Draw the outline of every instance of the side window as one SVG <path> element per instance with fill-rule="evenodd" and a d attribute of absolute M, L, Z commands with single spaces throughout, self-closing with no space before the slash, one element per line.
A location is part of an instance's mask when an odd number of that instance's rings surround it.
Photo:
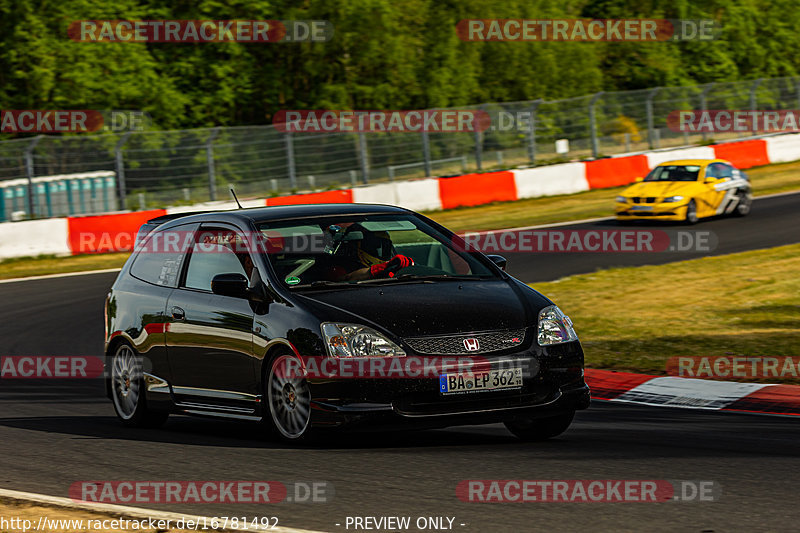
<path fill-rule="evenodd" d="M 733 172 L 734 168 L 729 165 L 723 164 L 719 164 L 719 173 L 720 177 L 732 179 L 733 177 Z"/>
<path fill-rule="evenodd" d="M 131 275 L 143 281 L 156 285 L 168 287 L 176 287 L 178 280 L 182 259 L 193 240 L 193 232 L 197 228 L 197 224 L 189 224 L 174 227 L 168 230 L 155 230 L 144 238 L 137 247 L 138 251 L 130 270 Z"/>
<path fill-rule="evenodd" d="M 722 178 L 726 178 L 731 179 L 733 176 L 733 168 L 728 165 L 720 163 L 714 163 L 709 166 L 706 177 Z"/>
<path fill-rule="evenodd" d="M 252 268 L 252 262 L 242 240 L 234 231 L 227 229 L 204 229 L 199 232 L 193 245 L 183 286 L 187 288 L 210 291 L 212 279 L 219 274 L 237 273 L 249 278 Z"/>

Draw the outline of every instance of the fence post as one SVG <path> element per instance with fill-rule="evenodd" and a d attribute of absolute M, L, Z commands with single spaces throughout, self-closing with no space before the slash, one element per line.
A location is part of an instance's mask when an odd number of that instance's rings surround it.
<path fill-rule="evenodd" d="M 544 101 L 541 97 L 532 103 L 530 110 L 531 114 L 529 126 L 528 145 L 528 153 L 530 162 L 534 165 L 536 156 L 536 124 L 535 126 L 537 112 L 539 105 Z"/>
<path fill-rule="evenodd" d="M 210 134 L 205 144 L 206 146 L 206 150 L 208 174 L 208 183 L 210 199 L 212 201 L 216 201 L 217 197 L 216 190 L 216 181 L 214 160 L 213 147 L 213 140 L 217 137 L 220 128 L 217 127 L 212 129 Z"/>
<path fill-rule="evenodd" d="M 646 103 L 646 113 L 648 133 L 648 140 L 649 148 L 653 149 L 657 147 L 654 141 L 654 124 L 653 105 L 653 101 L 660 89 L 660 87 L 656 87 L 648 92 Z"/>
<path fill-rule="evenodd" d="M 290 183 L 290 187 L 293 189 L 297 189 L 296 172 L 292 132 L 286 132 L 284 136 L 286 148 L 287 165 Z"/>
<path fill-rule="evenodd" d="M 41 134 L 32 139 L 31 143 L 26 147 L 25 152 L 26 171 L 28 183 L 28 213 L 30 218 L 35 218 L 36 214 L 35 203 L 34 197 L 35 193 L 33 183 L 34 172 L 33 151 L 43 137 Z"/>
<path fill-rule="evenodd" d="M 800 108 L 800 78 L 796 78 L 795 80 L 797 95 L 797 104 L 799 110 Z"/>
<path fill-rule="evenodd" d="M 701 92 L 700 96 L 701 112 L 707 112 L 707 101 L 706 97 L 710 90 L 713 88 L 714 84 L 713 82 L 706 84 Z M 702 135 L 702 139 L 703 141 L 707 140 L 707 132 L 703 130 Z"/>
<path fill-rule="evenodd" d="M 50 218 L 53 216 L 52 201 L 50 186 L 50 182 L 45 181 L 43 185 L 44 189 L 46 203 L 47 213 L 47 217 Z"/>
<path fill-rule="evenodd" d="M 122 150 L 123 145 L 127 142 L 132 132 L 125 132 L 115 146 L 115 158 L 116 170 L 119 193 L 120 210 L 126 210 L 126 190 L 125 171 Z"/>
<path fill-rule="evenodd" d="M 479 128 L 475 128 L 474 134 L 475 146 L 475 153 L 476 167 L 478 171 L 482 171 L 482 147 L 483 137 L 482 133 Z M 478 106 L 478 111 L 484 110 L 484 105 Z"/>
<path fill-rule="evenodd" d="M 75 215 L 75 209 L 74 204 L 72 180 L 66 180 L 62 183 L 64 183 L 66 187 L 67 198 L 68 208 L 68 215 Z"/>
<path fill-rule="evenodd" d="M 424 162 L 424 167 L 425 177 L 430 177 L 432 174 L 430 144 L 428 132 L 423 128 L 422 135 L 423 152 Z"/>
<path fill-rule="evenodd" d="M 750 102 L 750 107 L 749 111 L 755 111 L 757 108 L 757 99 L 756 92 L 759 86 L 763 82 L 763 78 L 755 79 L 751 86 L 749 102 Z M 756 122 L 757 121 L 753 120 L 751 132 L 756 135 Z"/>
<path fill-rule="evenodd" d="M 359 132 L 358 135 L 359 157 L 359 162 L 362 175 L 363 183 L 367 184 L 369 181 L 369 164 L 367 148 L 367 141 L 364 132 Z"/>
<path fill-rule="evenodd" d="M 599 152 L 599 145 L 597 135 L 596 117 L 595 110 L 595 105 L 597 101 L 604 93 L 602 91 L 593 95 L 589 104 L 589 115 L 591 134 L 591 142 L 593 158 L 598 158 Z"/>

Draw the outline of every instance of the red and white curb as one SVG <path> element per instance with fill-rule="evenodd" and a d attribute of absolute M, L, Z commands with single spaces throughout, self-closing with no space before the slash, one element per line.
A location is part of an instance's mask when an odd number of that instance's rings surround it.
<path fill-rule="evenodd" d="M 0 489 L 0 499 L 8 499 L 16 501 L 23 501 L 28 503 L 74 510 L 80 510 L 112 515 L 120 517 L 144 520 L 148 519 L 169 521 L 169 523 L 185 522 L 190 520 L 197 524 L 212 524 L 212 517 L 208 517 L 134 507 L 103 503 L 79 502 L 66 498 L 34 493 L 4 489 Z M 323 533 L 319 531 L 278 526 L 260 527 L 251 526 L 247 530 L 251 531 L 258 530 L 267 530 L 277 533 Z M 245 531 L 244 527 L 238 530 L 234 528 L 220 528 L 215 531 Z"/>
<path fill-rule="evenodd" d="M 604 370 L 586 369 L 586 381 L 590 388 L 593 399 L 644 405 L 725 411 L 729 411 L 790 416 L 800 416 L 800 386 L 794 385 L 747 383 L 675 377 L 664 377 Z"/>

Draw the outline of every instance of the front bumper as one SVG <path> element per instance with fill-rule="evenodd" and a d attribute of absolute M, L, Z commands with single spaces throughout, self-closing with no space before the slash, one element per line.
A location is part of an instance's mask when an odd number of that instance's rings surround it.
<path fill-rule="evenodd" d="M 680 221 L 685 220 L 688 203 L 637 204 L 623 204 L 617 203 L 615 210 L 615 215 L 618 220 L 657 220 Z M 635 207 L 648 207 L 651 209 L 632 209 Z"/>
<path fill-rule="evenodd" d="M 511 362 L 532 370 L 523 377 L 523 387 L 507 390 L 494 390 L 452 395 L 444 395 L 439 391 L 439 378 L 420 378 L 311 380 L 312 404 L 312 423 L 317 427 L 334 427 L 345 426 L 350 428 L 375 429 L 390 427 L 405 427 L 430 428 L 457 425 L 503 422 L 518 417 L 545 417 L 587 408 L 590 401 L 590 391 L 583 378 L 583 353 L 578 341 L 542 349 L 530 349 L 522 353 L 486 358 L 494 367 L 501 361 L 505 364 Z"/>

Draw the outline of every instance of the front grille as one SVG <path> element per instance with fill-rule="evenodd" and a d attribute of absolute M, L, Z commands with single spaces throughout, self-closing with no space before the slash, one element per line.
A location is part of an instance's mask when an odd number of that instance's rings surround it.
<path fill-rule="evenodd" d="M 640 203 L 640 197 L 633 197 L 631 198 L 632 202 L 637 204 Z"/>
<path fill-rule="evenodd" d="M 654 197 L 648 197 L 644 200 L 646 200 L 646 203 L 651 203 L 649 204 L 656 203 L 657 198 Z"/>
<path fill-rule="evenodd" d="M 406 338 L 405 342 L 417 353 L 430 355 L 454 355 L 488 353 L 500 351 L 524 345 L 525 335 L 525 329 L 505 331 L 446 336 L 426 337 Z M 467 350 L 465 343 L 467 339 L 477 339 L 478 349 L 471 351 Z"/>

